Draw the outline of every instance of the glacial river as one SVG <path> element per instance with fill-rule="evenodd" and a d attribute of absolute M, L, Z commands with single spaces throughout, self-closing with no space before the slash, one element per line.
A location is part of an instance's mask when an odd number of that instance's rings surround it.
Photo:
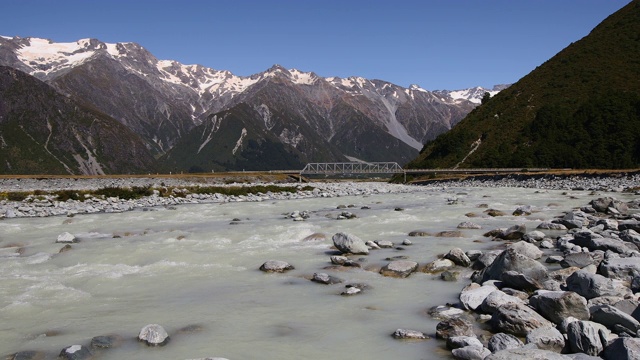
<path fill-rule="evenodd" d="M 544 219 L 549 220 L 572 207 L 585 205 L 596 196 L 581 191 L 568 192 L 508 188 L 434 189 L 426 188 L 414 193 L 241 203 L 182 205 L 173 210 L 158 208 L 154 211 L 0 220 L 0 356 L 28 350 L 41 351 L 54 359 L 63 347 L 77 344 L 88 345 L 93 336 L 115 334 L 124 340 L 119 347 L 100 352 L 100 359 L 182 359 L 222 357 L 232 360 L 265 359 L 448 359 L 451 355 L 440 340 L 400 341 L 389 336 L 398 328 L 424 331 L 434 337 L 437 321 L 425 314 L 432 306 L 457 302 L 457 295 L 468 279 L 448 283 L 431 274 L 415 273 L 406 279 L 386 278 L 371 270 L 387 264 L 386 258 L 403 255 L 423 265 L 454 247 L 485 250 L 500 245 L 482 236 L 488 230 L 524 222 L 531 231 Z M 390 240 L 399 245 L 407 238 L 414 244 L 397 249 L 374 250 L 363 259 L 363 269 L 325 270 L 330 264 L 331 236 L 338 232 L 348 232 L 366 240 Z M 165 347 L 151 348 L 134 340 L 142 327 L 154 323 L 162 325 L 172 337 Z M 482 224 L 482 230 L 462 230 L 463 237 L 407 237 L 408 232 L 421 229 L 433 234 L 452 229 L 465 220 Z M 283 274 L 267 274 L 258 270 L 261 264 L 270 259 L 288 261 L 296 269 Z M 343 284 L 323 285 L 307 280 L 315 272 L 326 272 L 344 280 Z M 54 243 L 58 235 L 69 231 L 81 240 L 68 251 L 59 253 L 63 245 Z M 365 283 L 371 287 L 359 295 L 347 297 L 339 295 L 348 283 Z M 539 211 L 525 218 L 510 215 L 519 204 L 533 205 Z M 310 210 L 311 218 L 297 223 L 281 215 L 296 210 Z M 347 210 L 357 214 L 357 219 L 337 220 L 337 205 L 355 205 Z M 484 215 L 480 203 L 507 212 L 507 216 L 492 218 Z M 313 232 L 327 234 L 326 241 L 302 241 Z M 458 197 L 458 203 L 449 205 L 447 199 Z M 479 217 L 469 218 L 466 213 L 475 213 Z M 242 220 L 231 225 L 234 218 Z"/>

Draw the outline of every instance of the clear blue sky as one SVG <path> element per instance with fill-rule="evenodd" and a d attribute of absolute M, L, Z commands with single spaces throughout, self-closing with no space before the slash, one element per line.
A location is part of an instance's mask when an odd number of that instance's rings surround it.
<path fill-rule="evenodd" d="M 571 43 L 587 35 L 594 27 L 608 16 L 630 2 L 629 0 L 203 0 L 0 0 L 0 35 L 47 38 L 59 42 L 69 42 L 91 37 L 107 42 L 137 42 L 161 59 L 171 59 L 187 64 L 198 64 L 244 76 L 263 71 L 275 64 L 304 71 L 313 71 L 321 76 L 357 76 L 388 81 L 406 87 L 416 83 L 426 89 L 458 89 L 515 82 Z"/>

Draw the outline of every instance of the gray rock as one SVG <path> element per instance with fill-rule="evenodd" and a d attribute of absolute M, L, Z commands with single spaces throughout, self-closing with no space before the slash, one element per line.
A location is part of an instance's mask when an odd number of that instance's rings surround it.
<path fill-rule="evenodd" d="M 620 239 L 626 242 L 630 242 L 636 245 L 636 246 L 640 246 L 640 234 L 636 231 L 632 229 L 629 229 L 622 231 L 619 233 Z"/>
<path fill-rule="evenodd" d="M 400 278 L 404 278 L 408 276 L 412 273 L 416 271 L 418 267 L 418 263 L 413 261 L 407 260 L 396 260 L 391 262 L 381 268 L 380 272 L 383 276 Z"/>
<path fill-rule="evenodd" d="M 531 215 L 533 211 L 533 207 L 530 205 L 521 205 L 516 208 L 512 214 L 512 215 L 517 216 L 527 215 Z"/>
<path fill-rule="evenodd" d="M 436 329 L 436 338 L 445 340 L 451 337 L 460 336 L 464 336 L 475 337 L 473 329 L 473 324 L 469 321 L 465 319 L 461 318 L 452 318 L 441 321 L 437 324 Z"/>
<path fill-rule="evenodd" d="M 90 359 L 92 356 L 92 354 L 88 348 L 84 346 L 80 345 L 73 345 L 65 348 L 60 352 L 59 357 L 66 360 L 79 360 Z"/>
<path fill-rule="evenodd" d="M 512 360 L 516 359 L 521 360 L 572 360 L 571 357 L 547 350 L 528 348 L 517 348 L 513 349 L 507 349 L 499 351 L 485 358 L 485 360 Z"/>
<path fill-rule="evenodd" d="M 551 264 L 555 263 L 559 263 L 563 261 L 564 259 L 564 257 L 555 255 L 551 256 L 548 256 L 546 260 L 545 259 L 545 263 L 551 263 Z"/>
<path fill-rule="evenodd" d="M 629 246 L 634 246 L 637 252 L 637 247 L 631 243 L 627 243 L 621 240 L 605 237 L 587 230 L 588 231 L 582 231 L 575 233 L 573 243 L 579 246 L 588 248 L 591 251 L 600 250 L 605 251 L 609 250 L 621 254 L 625 254 L 634 249 Z"/>
<path fill-rule="evenodd" d="M 562 231 L 567 230 L 567 226 L 557 223 L 550 222 L 544 221 L 546 222 L 543 222 L 537 226 L 538 229 L 549 230 L 555 230 Z"/>
<path fill-rule="evenodd" d="M 602 275 L 612 279 L 616 279 L 631 283 L 630 282 L 634 277 L 640 275 L 640 257 L 630 257 L 626 258 L 622 258 L 608 259 L 601 262 L 598 271 Z"/>
<path fill-rule="evenodd" d="M 588 355 L 597 356 L 602 352 L 606 343 L 606 337 L 605 333 L 606 329 L 603 325 L 589 321 L 573 321 L 567 325 L 567 336 L 569 347 L 572 352 L 581 352 Z"/>
<path fill-rule="evenodd" d="M 528 291 L 533 291 L 544 288 L 540 282 L 525 275 L 519 273 L 515 271 L 507 271 L 502 274 L 501 279 L 504 286 L 515 289 L 519 290 Z"/>
<path fill-rule="evenodd" d="M 440 305 L 429 309 L 428 314 L 435 319 L 440 320 L 447 320 L 456 317 L 458 317 L 465 313 L 465 311 L 456 307 Z"/>
<path fill-rule="evenodd" d="M 487 349 L 482 346 L 465 346 L 465 347 L 457 349 L 452 350 L 452 354 L 455 359 L 464 360 L 482 360 L 492 353 Z"/>
<path fill-rule="evenodd" d="M 76 237 L 72 234 L 68 232 L 65 232 L 57 236 L 56 244 L 57 243 L 75 243 L 78 241 Z"/>
<path fill-rule="evenodd" d="M 502 333 L 497 333 L 490 338 L 487 346 L 489 350 L 493 353 L 503 350 L 508 349 L 514 349 L 523 347 L 524 345 L 522 341 L 516 337 L 510 334 Z"/>
<path fill-rule="evenodd" d="M 454 271 L 446 270 L 440 274 L 441 279 L 444 281 L 457 281 L 459 280 L 461 275 L 460 272 L 456 271 Z"/>
<path fill-rule="evenodd" d="M 422 270 L 423 272 L 430 273 L 438 273 L 452 268 L 456 265 L 451 260 L 447 259 L 437 259 L 425 265 L 425 266 Z"/>
<path fill-rule="evenodd" d="M 564 319 L 568 317 L 573 317 L 580 320 L 588 320 L 590 316 L 589 308 L 587 306 L 587 300 L 575 292 L 567 291 L 550 291 L 548 292 L 543 292 L 530 298 L 530 305 L 539 313 L 547 319 L 557 324 L 561 324 Z"/>
<path fill-rule="evenodd" d="M 482 226 L 472 222 L 466 221 L 457 225 L 457 228 L 462 229 L 482 229 Z"/>
<path fill-rule="evenodd" d="M 621 220 L 623 221 L 619 221 L 618 227 L 620 231 L 631 230 L 638 232 L 640 231 L 640 221 L 638 220 Z"/>
<path fill-rule="evenodd" d="M 539 259 L 542 257 L 543 253 L 539 248 L 532 244 L 525 241 L 520 241 L 508 246 L 508 248 L 514 249 L 519 253 L 533 259 Z"/>
<path fill-rule="evenodd" d="M 632 336 L 636 336 L 638 331 L 640 328 L 640 323 L 630 315 L 610 305 L 599 305 L 591 308 L 591 320 L 604 325 L 616 333 L 624 332 Z"/>
<path fill-rule="evenodd" d="M 344 281 L 340 279 L 329 275 L 330 274 L 322 273 L 314 273 L 312 278 L 311 280 L 318 283 L 330 285 L 328 284 L 335 284 L 343 282 Z"/>
<path fill-rule="evenodd" d="M 473 283 L 468 286 L 464 288 L 461 292 L 459 296 L 461 303 L 465 309 L 476 310 L 481 306 L 483 302 L 492 292 L 498 289 L 494 286 L 480 286 L 477 284 Z"/>
<path fill-rule="evenodd" d="M 583 269 L 575 272 L 566 279 L 567 290 L 575 292 L 587 299 L 590 299 L 603 296 L 619 296 L 623 297 L 631 292 L 629 289 L 621 285 L 614 283 L 614 281 L 601 275 L 590 273 L 587 266 Z"/>
<path fill-rule="evenodd" d="M 476 346 L 483 347 L 483 345 L 478 338 L 474 337 L 466 336 L 458 336 L 454 337 L 447 338 L 446 344 L 449 349 L 455 349 L 462 348 L 468 346 Z"/>
<path fill-rule="evenodd" d="M 597 266 L 597 262 L 594 258 L 591 253 L 585 253 L 582 252 L 569 254 L 559 263 L 563 268 L 574 267 L 582 268 L 589 265 L 596 264 Z"/>
<path fill-rule="evenodd" d="M 589 221 L 586 213 L 579 211 L 571 211 L 564 216 L 560 221 L 564 225 L 569 229 L 580 228 L 588 225 Z"/>
<path fill-rule="evenodd" d="M 640 339 L 636 338 L 621 337 L 612 341 L 605 349 L 601 356 L 606 360 L 635 360 L 640 359 Z"/>
<path fill-rule="evenodd" d="M 44 352 L 36 351 L 21 351 L 11 355 L 6 358 L 8 360 L 42 360 L 46 358 L 46 354 Z"/>
<path fill-rule="evenodd" d="M 498 237 L 505 240 L 518 240 L 522 238 L 526 232 L 526 225 L 524 224 L 518 224 L 510 227 L 503 231 Z"/>
<path fill-rule="evenodd" d="M 557 352 L 561 352 L 565 345 L 565 341 L 563 335 L 554 327 L 543 327 L 534 329 L 526 335 L 526 344 L 534 344 L 537 348 Z"/>
<path fill-rule="evenodd" d="M 498 250 L 495 250 L 491 251 L 483 252 L 473 264 L 472 268 L 475 270 L 481 270 L 491 265 L 495 260 L 495 259 L 503 252 Z"/>
<path fill-rule="evenodd" d="M 473 261 L 477 260 L 483 253 L 482 251 L 478 250 L 469 250 L 465 252 L 465 253 L 470 260 Z"/>
<path fill-rule="evenodd" d="M 503 332 L 519 336 L 525 336 L 534 329 L 545 327 L 552 327 L 553 324 L 525 305 L 517 304 L 506 304 L 493 313 L 491 321 L 493 327 L 496 332 Z"/>
<path fill-rule="evenodd" d="M 623 202 L 611 197 L 603 197 L 605 198 L 600 198 L 592 200 L 590 204 L 596 211 L 604 213 L 612 213 L 614 209 L 616 212 L 622 214 L 628 213 L 628 206 Z"/>
<path fill-rule="evenodd" d="M 539 247 L 543 249 L 550 249 L 554 248 L 554 246 L 552 242 L 548 240 L 544 240 L 540 242 Z"/>
<path fill-rule="evenodd" d="M 493 314 L 499 308 L 507 304 L 525 304 L 523 300 L 515 296 L 509 295 L 504 292 L 499 290 L 496 290 L 492 292 L 485 298 L 480 307 L 482 311 L 489 314 Z"/>
<path fill-rule="evenodd" d="M 274 260 L 269 260 L 262 264 L 259 269 L 264 272 L 275 272 L 280 273 L 288 271 L 294 269 L 294 267 L 288 263 L 284 261 Z"/>
<path fill-rule="evenodd" d="M 101 336 L 96 336 L 91 339 L 90 348 L 96 350 L 94 349 L 99 349 L 114 348 L 119 346 L 123 343 L 123 338 L 117 335 L 105 335 Z"/>
<path fill-rule="evenodd" d="M 452 248 L 443 258 L 448 259 L 452 261 L 457 265 L 465 267 L 467 267 L 471 265 L 471 261 L 469 258 L 462 249 L 458 248 Z"/>
<path fill-rule="evenodd" d="M 365 255 L 369 253 L 369 249 L 368 248 L 363 240 L 353 235 L 344 233 L 336 233 L 332 238 L 333 242 L 335 246 L 340 252 L 344 253 L 357 254 L 361 254 Z"/>
<path fill-rule="evenodd" d="M 485 269 L 482 275 L 481 282 L 489 280 L 499 280 L 504 272 L 512 270 L 527 276 L 533 279 L 538 280 L 545 278 L 547 274 L 547 268 L 539 262 L 527 256 L 518 253 L 516 249 L 512 248 L 508 248 L 501 253 L 490 266 Z"/>
<path fill-rule="evenodd" d="M 393 248 L 394 245 L 393 242 L 392 242 L 388 240 L 378 240 L 374 242 L 381 248 Z"/>
<path fill-rule="evenodd" d="M 544 239 L 545 238 L 545 234 L 543 232 L 536 230 L 527 233 L 523 236 L 523 240 L 530 243 L 533 242 L 538 242 Z"/>
<path fill-rule="evenodd" d="M 169 340 L 169 336 L 163 327 L 157 324 L 149 324 L 142 328 L 138 336 L 138 340 L 143 342 L 150 346 L 161 346 L 165 345 Z"/>
<path fill-rule="evenodd" d="M 407 339 L 418 340 L 429 339 L 429 336 L 422 332 L 414 330 L 402 329 L 398 329 L 391 335 L 396 339 Z"/>

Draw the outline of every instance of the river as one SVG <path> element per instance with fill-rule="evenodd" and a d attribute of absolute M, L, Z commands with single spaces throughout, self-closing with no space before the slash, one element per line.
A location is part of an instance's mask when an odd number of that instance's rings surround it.
<path fill-rule="evenodd" d="M 433 336 L 437 322 L 425 313 L 432 306 L 457 302 L 457 295 L 468 279 L 447 283 L 434 274 L 416 273 L 404 279 L 383 277 L 373 270 L 389 262 L 384 259 L 402 255 L 423 265 L 454 247 L 484 250 L 501 245 L 481 236 L 488 230 L 524 222 L 531 231 L 543 220 L 549 220 L 572 207 L 586 205 L 594 196 L 585 191 L 560 192 L 513 188 L 464 188 L 434 189 L 426 187 L 412 193 L 239 203 L 184 205 L 171 209 L 62 217 L 6 219 L 0 223 L 0 356 L 28 350 L 44 352 L 53 359 L 66 346 L 77 344 L 88 345 L 93 336 L 116 334 L 125 341 L 118 347 L 100 352 L 100 359 L 181 359 L 221 357 L 233 360 L 262 359 L 450 359 L 450 354 L 441 340 L 401 341 L 389 336 L 398 328 L 424 331 Z M 366 240 L 390 240 L 402 248 L 373 250 L 362 260 L 363 268 L 323 269 L 330 266 L 331 236 L 338 232 L 348 232 Z M 134 340 L 142 327 L 154 323 L 162 325 L 172 338 L 166 346 L 151 348 Z M 463 237 L 407 237 L 408 232 L 422 229 L 432 234 L 453 229 L 463 220 L 482 224 L 483 230 L 462 230 Z M 257 269 L 267 260 L 285 260 L 296 268 L 284 274 L 266 274 Z M 323 285 L 307 280 L 315 272 L 326 272 L 344 280 L 343 284 Z M 58 253 L 63 245 L 55 242 L 58 234 L 70 232 L 80 239 L 69 251 Z M 351 283 L 365 283 L 370 287 L 361 294 L 348 297 L 338 295 Z M 299 223 L 282 215 L 296 210 L 309 210 L 312 217 Z M 510 215 L 518 205 L 532 205 L 538 211 L 524 218 Z M 336 220 L 339 205 L 355 205 L 347 209 L 358 216 L 352 220 Z M 506 212 L 508 216 L 494 217 L 484 216 L 482 204 Z M 313 232 L 327 234 L 326 241 L 302 241 Z M 400 246 L 406 238 L 414 244 Z M 459 199 L 456 204 L 449 204 L 452 197 Z M 474 212 L 478 217 L 465 216 Z"/>

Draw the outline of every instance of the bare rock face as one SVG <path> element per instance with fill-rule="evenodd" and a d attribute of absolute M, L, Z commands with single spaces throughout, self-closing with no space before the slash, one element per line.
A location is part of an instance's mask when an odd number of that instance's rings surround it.
<path fill-rule="evenodd" d="M 143 342 L 150 346 L 161 346 L 166 345 L 169 340 L 169 336 L 163 327 L 157 324 L 149 324 L 142 328 L 138 336 L 138 339 Z"/>

